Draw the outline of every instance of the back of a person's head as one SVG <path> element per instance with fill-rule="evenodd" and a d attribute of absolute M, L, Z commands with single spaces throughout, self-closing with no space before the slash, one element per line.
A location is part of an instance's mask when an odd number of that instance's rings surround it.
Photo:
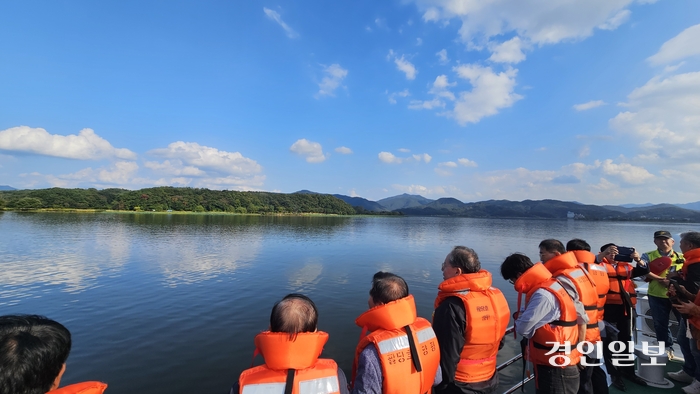
<path fill-rule="evenodd" d="M 681 241 L 687 242 L 693 249 L 698 248 L 700 248 L 700 232 L 690 231 L 691 232 L 686 232 L 682 234 L 681 235 Z"/>
<path fill-rule="evenodd" d="M 385 304 L 409 296 L 409 291 L 408 286 L 404 279 L 392 273 L 379 271 L 373 276 L 372 285 L 370 292 L 370 295 L 376 305 Z"/>
<path fill-rule="evenodd" d="M 523 254 L 519 253 L 514 253 L 507 257 L 504 261 L 501 266 L 501 274 L 505 280 L 513 280 L 517 278 L 534 265 L 529 257 Z"/>
<path fill-rule="evenodd" d="M 452 267 L 461 269 L 462 273 L 467 274 L 479 272 L 481 269 L 481 265 L 477 253 L 473 249 L 463 246 L 455 246 L 448 256 L 449 262 Z"/>
<path fill-rule="evenodd" d="M 32 315 L 9 315 L 0 317 L 0 394 L 44 394 L 50 390 L 68 357 L 71 347 L 71 334 L 64 326 L 57 322 L 42 316 Z"/>
<path fill-rule="evenodd" d="M 280 301 L 275 304 L 272 310 L 270 318 L 270 331 L 275 332 L 290 333 L 290 339 L 294 339 L 298 333 L 309 332 L 313 332 L 317 330 L 318 318 L 318 311 L 313 301 L 306 296 L 299 294 L 289 294 Z"/>
<path fill-rule="evenodd" d="M 581 250 L 590 252 L 591 251 L 591 247 L 590 246 L 585 240 L 581 239 L 573 239 L 569 241 L 568 241 L 566 245 L 566 250 L 568 251 L 572 251 Z"/>
<path fill-rule="evenodd" d="M 554 253 L 552 252 L 557 252 L 562 254 L 566 252 L 566 251 L 563 244 L 559 240 L 553 239 L 545 239 L 539 244 L 539 248 L 543 248 L 545 250 Z"/>

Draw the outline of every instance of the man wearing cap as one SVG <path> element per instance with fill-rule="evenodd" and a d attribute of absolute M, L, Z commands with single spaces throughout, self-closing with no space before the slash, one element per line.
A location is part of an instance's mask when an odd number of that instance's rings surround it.
<path fill-rule="evenodd" d="M 667 276 L 669 272 L 681 271 L 684 262 L 682 253 L 678 253 L 673 250 L 674 240 L 669 231 L 663 230 L 654 232 L 654 243 L 658 249 L 643 254 L 640 258 L 650 269 L 650 273 L 646 277 L 649 282 L 648 289 L 648 300 L 653 320 L 656 337 L 658 342 L 664 342 L 669 352 L 669 358 L 673 358 L 673 341 L 669 324 L 669 313 L 673 313 L 676 318 L 676 320 L 680 322 L 681 317 L 679 312 L 673 308 L 667 294 L 669 283 Z"/>

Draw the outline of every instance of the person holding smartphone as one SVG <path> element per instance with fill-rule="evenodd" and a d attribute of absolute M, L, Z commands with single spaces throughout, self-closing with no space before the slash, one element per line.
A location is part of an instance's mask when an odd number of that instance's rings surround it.
<path fill-rule="evenodd" d="M 616 339 L 608 335 L 604 341 L 603 353 L 607 370 L 611 377 L 613 385 L 621 391 L 625 391 L 625 384 L 622 378 L 623 376 L 629 380 L 640 385 L 646 385 L 645 381 L 637 377 L 634 372 L 634 366 L 615 366 L 612 361 L 612 354 L 608 346 L 612 341 L 617 340 L 627 343 L 632 339 L 632 333 L 633 309 L 636 304 L 636 291 L 632 278 L 643 276 L 649 272 L 648 268 L 634 248 L 622 247 L 611 243 L 602 246 L 596 260 L 601 263 L 607 272 L 610 286 L 606 298 L 604 309 L 604 321 L 619 331 Z M 634 349 L 626 349 L 626 352 L 632 353 Z M 633 261 L 638 263 L 632 266 Z"/>

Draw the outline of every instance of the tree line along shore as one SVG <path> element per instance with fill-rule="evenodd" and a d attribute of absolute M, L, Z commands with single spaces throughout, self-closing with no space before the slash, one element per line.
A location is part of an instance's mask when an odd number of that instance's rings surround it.
<path fill-rule="evenodd" d="M 245 214 L 318 214 L 353 215 L 358 213 L 355 208 L 343 201 L 328 194 L 309 194 L 295 193 L 291 194 L 259 192 L 222 191 L 199 188 L 156 187 L 137 190 L 129 190 L 114 188 L 100 190 L 92 188 L 88 189 L 76 189 L 56 188 L 29 190 L 0 191 L 0 208 L 14 210 L 102 210 L 167 212 L 171 211 L 194 212 L 223 212 Z"/>

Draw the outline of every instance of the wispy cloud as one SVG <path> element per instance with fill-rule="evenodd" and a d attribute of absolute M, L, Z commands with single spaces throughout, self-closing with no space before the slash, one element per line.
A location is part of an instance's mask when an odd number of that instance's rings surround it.
<path fill-rule="evenodd" d="M 343 146 L 342 146 L 335 149 L 335 152 L 342 154 L 352 154 L 353 152 L 350 148 Z"/>
<path fill-rule="evenodd" d="M 590 101 L 585 103 L 573 105 L 573 108 L 577 111 L 583 111 L 595 108 L 607 104 L 602 100 L 593 100 L 595 101 Z"/>
<path fill-rule="evenodd" d="M 388 99 L 389 103 L 394 104 L 398 103 L 397 102 L 396 98 L 398 97 L 402 97 L 402 98 L 406 97 L 410 95 L 408 89 L 404 89 L 403 91 L 395 92 L 388 94 Z"/>
<path fill-rule="evenodd" d="M 416 68 L 410 61 L 406 60 L 404 55 L 399 56 L 391 50 L 389 50 L 388 58 L 393 60 L 396 65 L 398 70 L 402 72 L 406 75 L 406 79 L 410 80 L 414 80 L 418 72 Z"/>
<path fill-rule="evenodd" d="M 273 10 L 264 7 L 263 10 L 266 16 L 270 19 L 274 21 L 283 28 L 286 34 L 290 38 L 298 38 L 299 34 L 286 24 L 282 19 L 279 13 Z"/>
<path fill-rule="evenodd" d="M 647 59 L 649 63 L 656 66 L 675 62 L 684 59 L 688 57 L 700 55 L 700 45 L 697 44 L 700 42 L 700 23 L 686 29 L 682 32 L 664 43 L 657 53 Z"/>
<path fill-rule="evenodd" d="M 327 96 L 335 96 L 334 92 L 341 84 L 343 80 L 348 74 L 348 70 L 343 68 L 338 64 L 332 64 L 332 65 L 325 67 L 323 71 L 324 75 L 319 85 L 319 90 L 316 95 L 316 98 Z"/>
<path fill-rule="evenodd" d="M 446 49 L 442 49 L 436 53 L 436 57 L 437 56 L 440 63 L 440 64 L 444 64 L 442 65 L 449 63 L 450 59 L 448 58 L 447 51 Z"/>

